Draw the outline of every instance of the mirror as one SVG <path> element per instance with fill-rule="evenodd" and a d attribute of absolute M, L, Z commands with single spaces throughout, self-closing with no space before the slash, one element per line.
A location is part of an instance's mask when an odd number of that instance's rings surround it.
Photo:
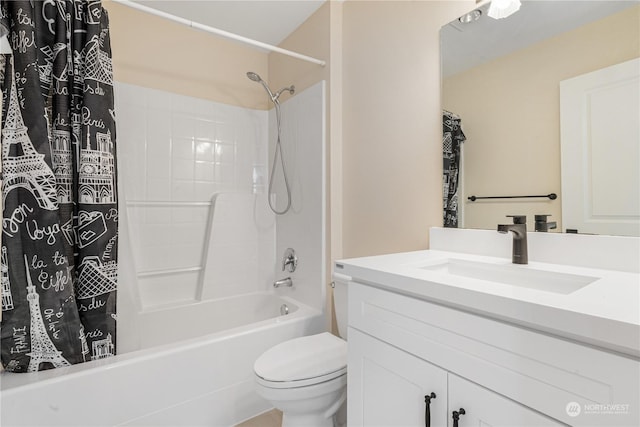
<path fill-rule="evenodd" d="M 594 231 L 579 226 L 577 231 L 603 234 L 638 235 L 640 195 L 638 115 L 626 116 L 623 126 L 630 137 L 605 139 L 606 147 L 614 147 L 615 140 L 626 140 L 616 155 L 599 155 L 591 159 L 570 159 L 563 151 L 561 116 L 561 86 L 579 76 L 638 58 L 640 50 L 640 1 L 529 1 L 523 0 L 520 10 L 508 18 L 495 20 L 487 16 L 488 4 L 481 7 L 480 19 L 464 24 L 458 19 L 441 28 L 442 75 L 442 108 L 459 116 L 466 139 L 462 145 L 457 194 L 459 227 L 495 229 L 497 224 L 510 220 L 504 215 L 527 215 L 528 230 L 535 230 L 534 215 L 550 215 L 548 221 L 557 223 L 556 233 L 573 227 L 563 219 L 563 203 L 570 201 L 573 208 L 588 208 L 587 216 L 599 212 L 593 201 L 576 203 L 568 189 L 562 163 L 580 164 L 611 157 L 616 167 L 597 176 L 608 176 L 611 182 L 589 183 L 609 207 L 600 216 L 624 221 L 632 231 L 610 226 Z M 547 195 L 553 193 L 558 194 L 555 200 L 548 198 L 478 199 L 472 203 L 470 196 L 482 197 Z M 622 199 L 622 212 L 611 212 L 611 205 Z M 618 166 L 621 158 L 634 160 L 625 163 L 625 171 Z M 619 124 L 608 123 L 611 128 L 619 128 Z"/>

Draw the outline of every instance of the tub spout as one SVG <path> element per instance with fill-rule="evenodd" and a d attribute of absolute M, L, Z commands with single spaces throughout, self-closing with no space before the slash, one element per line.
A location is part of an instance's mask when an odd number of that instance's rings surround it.
<path fill-rule="evenodd" d="M 292 277 L 288 277 L 283 279 L 275 281 L 273 285 L 275 287 L 273 288 L 278 288 L 282 286 L 291 287 L 293 286 L 293 282 L 291 278 Z"/>

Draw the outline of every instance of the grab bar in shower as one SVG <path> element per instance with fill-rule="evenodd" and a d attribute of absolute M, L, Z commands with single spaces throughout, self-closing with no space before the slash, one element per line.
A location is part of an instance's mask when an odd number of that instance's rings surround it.
<path fill-rule="evenodd" d="M 211 235 L 213 228 L 213 223 L 216 203 L 219 193 L 214 193 L 208 203 L 209 209 L 205 231 L 205 238 L 203 245 L 201 263 L 201 268 L 197 284 L 196 295 L 196 301 L 201 301 L 203 297 L 205 276 L 205 268 L 207 261 L 210 247 Z"/>
<path fill-rule="evenodd" d="M 201 300 L 204 277 L 204 271 L 210 243 L 211 223 L 212 225 L 214 204 L 218 194 L 217 193 L 212 196 L 211 201 L 170 201 L 166 200 L 156 201 L 136 200 L 126 201 L 126 206 L 137 208 L 146 207 L 165 208 L 198 207 L 209 208 L 208 217 L 205 227 L 204 235 L 205 239 L 203 243 L 202 255 L 199 266 L 176 268 L 142 271 L 137 271 L 135 275 L 139 278 L 147 278 L 151 277 L 173 275 L 187 273 L 198 273 L 197 289 L 198 299 Z"/>

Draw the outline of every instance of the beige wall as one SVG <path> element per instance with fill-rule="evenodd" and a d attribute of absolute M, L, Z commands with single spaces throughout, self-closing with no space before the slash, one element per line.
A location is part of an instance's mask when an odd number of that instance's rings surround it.
<path fill-rule="evenodd" d="M 326 62 L 326 66 L 321 66 L 282 55 L 274 52 L 269 55 L 269 74 L 271 78 L 270 84 L 276 89 L 294 84 L 297 92 L 301 92 L 320 81 L 326 81 L 326 126 L 325 155 L 327 160 L 325 185 L 326 191 L 326 239 L 325 254 L 327 262 L 325 267 L 326 287 L 326 312 L 331 314 L 327 319 L 327 328 L 335 330 L 332 306 L 332 292 L 329 286 L 331 279 L 331 260 L 339 256 L 331 252 L 331 241 L 338 241 L 340 237 L 332 238 L 332 231 L 337 219 L 333 214 L 332 194 L 339 194 L 339 186 L 335 192 L 331 185 L 332 175 L 330 156 L 341 151 L 333 146 L 340 143 L 340 133 L 336 135 L 334 127 L 338 128 L 341 118 L 335 115 L 340 111 L 332 105 L 332 101 L 340 98 L 340 93 L 335 93 L 332 79 L 336 81 L 336 69 L 331 66 L 335 62 L 336 42 L 336 33 L 340 33 L 340 27 L 335 26 L 338 22 L 342 7 L 342 2 L 327 2 L 322 6 L 279 45 L 279 47 L 320 59 Z"/>
<path fill-rule="evenodd" d="M 441 123 L 439 32 L 441 26 L 475 7 L 475 0 L 463 1 L 350 1 L 344 2 L 343 31 L 343 209 L 343 256 L 349 257 L 423 249 L 428 247 L 428 227 L 442 225 L 442 127 Z"/>
<path fill-rule="evenodd" d="M 320 81 L 329 79 L 330 67 L 330 15 L 331 3 L 327 2 L 322 6 L 282 42 L 277 46 L 299 53 L 326 61 L 325 67 L 273 52 L 269 54 L 268 69 L 270 78 L 269 83 L 272 88 L 276 89 L 294 84 L 297 91 L 302 91 Z"/>
<path fill-rule="evenodd" d="M 559 81 L 638 57 L 640 53 L 640 7 L 635 7 L 555 37 L 446 79 L 443 83 L 443 107 L 461 116 L 467 141 L 464 145 L 464 226 L 468 228 L 494 228 L 508 214 L 528 214 L 528 226 L 533 229 L 533 214 L 551 214 L 561 230 L 560 126 L 559 117 Z M 491 195 L 546 194 L 555 191 L 560 197 L 556 200 L 496 202 L 467 202 L 466 195 Z"/>
<path fill-rule="evenodd" d="M 253 71 L 268 79 L 268 57 L 267 53 L 248 46 L 206 33 L 109 1 L 104 1 L 103 5 L 109 13 L 114 71 L 115 79 L 122 82 L 159 89 L 243 107 L 267 109 L 269 105 L 263 88 L 246 77 L 246 71 Z"/>

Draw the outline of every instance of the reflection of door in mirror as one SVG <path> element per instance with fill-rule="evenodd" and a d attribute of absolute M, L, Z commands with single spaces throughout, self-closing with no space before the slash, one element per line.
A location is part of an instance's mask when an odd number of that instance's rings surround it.
<path fill-rule="evenodd" d="M 585 228 L 564 223 L 562 204 L 567 194 L 562 183 L 560 131 L 560 82 L 567 79 L 637 58 L 640 53 L 640 3 L 617 1 L 523 1 L 521 11 L 503 20 L 479 20 L 466 26 L 456 21 L 442 28 L 441 35 L 443 63 L 442 76 L 442 108 L 462 116 L 466 138 L 461 181 L 464 193 L 459 191 L 460 208 L 464 213 L 460 227 L 492 229 L 509 214 L 527 215 L 527 229 L 534 230 L 534 215 L 550 215 L 549 221 L 558 222 L 556 232 L 572 228 L 585 233 Z M 506 196 L 543 195 L 557 192 L 558 199 L 533 198 L 468 201 L 469 196 Z M 620 200 L 626 197 L 620 185 L 598 184 Z M 504 52 L 504 46 L 524 42 L 529 30 L 534 40 Z M 614 176 L 618 173 L 615 169 L 599 175 Z M 631 123 L 639 124 L 637 115 Z M 619 234 L 612 230 L 606 234 Z"/>
<path fill-rule="evenodd" d="M 562 172 L 562 215 L 565 228 L 587 233 L 640 236 L 640 130 L 638 122 L 640 115 L 640 58 L 632 60 L 562 81 L 560 85 Z"/>

